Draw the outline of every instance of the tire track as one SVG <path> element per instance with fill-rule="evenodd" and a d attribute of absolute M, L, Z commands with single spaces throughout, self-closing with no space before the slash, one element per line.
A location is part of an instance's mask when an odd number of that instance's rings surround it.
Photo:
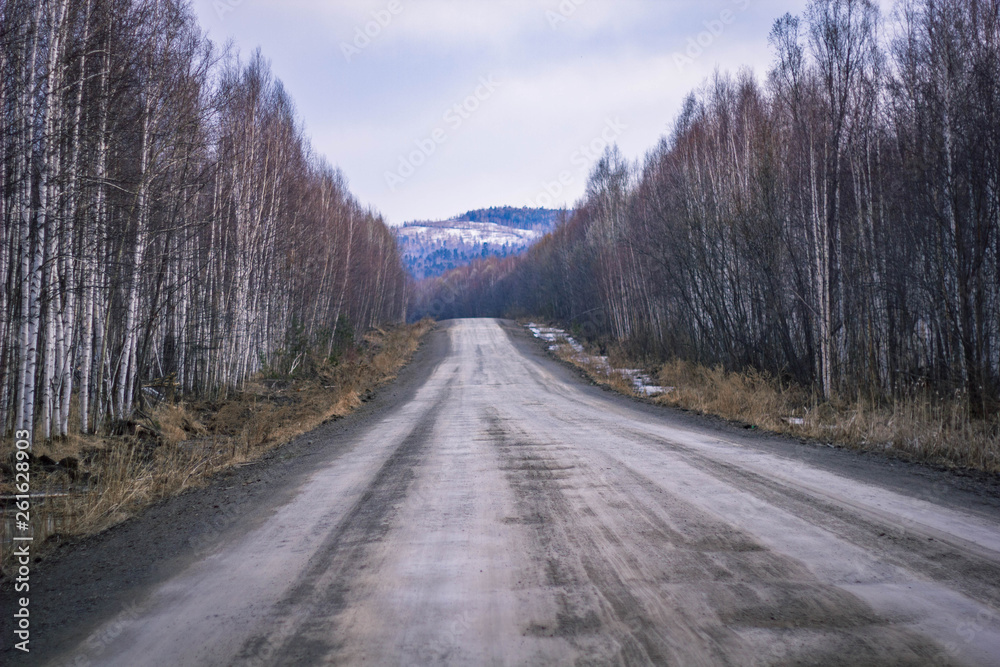
<path fill-rule="evenodd" d="M 386 538 L 392 528 L 399 506 L 404 502 L 440 413 L 450 397 L 456 378 L 454 373 L 438 399 L 425 413 L 379 470 L 366 490 L 317 551 L 302 575 L 270 612 L 272 631 L 247 639 L 238 655 L 238 664 L 255 665 L 291 665 L 310 664 L 337 651 L 340 646 L 335 637 L 336 617 L 347 608 L 352 581 L 359 572 L 370 565 L 368 559 L 374 547 Z"/>
<path fill-rule="evenodd" d="M 647 433 L 634 431 L 634 437 L 655 442 L 679 454 L 690 465 L 720 480 L 837 535 L 868 552 L 877 554 L 881 560 L 939 582 L 995 609 L 1000 609 L 1000 562 L 974 552 L 975 547 L 956 544 L 936 531 L 931 535 L 922 529 L 897 525 L 842 504 L 806 492 L 749 470 L 702 455 L 685 446 Z"/>
<path fill-rule="evenodd" d="M 518 497 L 522 524 L 533 533 L 538 552 L 533 558 L 545 571 L 546 582 L 556 593 L 560 609 L 554 621 L 531 624 L 525 633 L 563 637 L 586 658 L 584 664 L 690 664 L 723 665 L 804 663 L 811 664 L 951 664 L 938 645 L 905 629 L 888 624 L 857 596 L 819 581 L 797 561 L 767 550 L 747 533 L 660 489 L 651 494 L 648 480 L 636 478 L 626 466 L 617 466 L 607 481 L 578 457 L 560 462 L 550 450 L 509 426 L 495 410 L 484 413 L 484 422 L 499 451 L 508 480 Z"/>

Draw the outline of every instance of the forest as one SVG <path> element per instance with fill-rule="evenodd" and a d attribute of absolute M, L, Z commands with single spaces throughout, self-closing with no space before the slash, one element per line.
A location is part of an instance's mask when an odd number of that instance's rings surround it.
<path fill-rule="evenodd" d="M 202 33 L 187 3 L 180 0 L 7 0 L 0 4 L 0 125 L 3 160 L 0 175 L 0 276 L 0 431 L 34 428 L 42 438 L 97 432 L 129 417 L 144 393 L 168 387 L 187 394 L 224 392 L 258 371 L 287 367 L 304 348 L 333 351 L 335 333 L 405 319 L 406 281 L 394 237 L 379 215 L 356 202 L 341 173 L 313 152 L 288 95 L 259 51 L 246 59 L 212 44 Z"/>
<path fill-rule="evenodd" d="M 769 38 L 774 58 L 768 72 L 718 72 L 687 97 L 669 133 L 637 164 L 625 159 L 616 148 L 609 149 L 590 174 L 586 192 L 570 220 L 522 256 L 465 267 L 421 286 L 412 314 L 530 316 L 558 322 L 590 340 L 616 343 L 636 358 L 685 361 L 737 371 L 751 369 L 812 389 L 820 399 L 845 398 L 887 402 L 920 394 L 960 400 L 971 416 L 996 417 L 1000 395 L 1000 4 L 994 0 L 902 0 L 884 17 L 870 0 L 812 0 L 802 16 L 785 15 L 774 22 Z"/>

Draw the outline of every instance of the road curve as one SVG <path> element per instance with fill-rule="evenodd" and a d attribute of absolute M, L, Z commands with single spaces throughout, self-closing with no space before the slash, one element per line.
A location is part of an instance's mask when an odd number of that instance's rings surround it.
<path fill-rule="evenodd" d="M 545 665 L 1000 664 L 1000 516 L 937 501 L 933 493 L 864 481 L 757 444 L 752 438 L 683 420 L 588 387 L 554 362 L 528 350 L 512 326 L 492 320 L 458 320 L 444 325 L 450 348 L 409 401 L 378 416 L 349 449 L 318 461 L 263 521 L 254 521 L 148 591 L 127 615 L 108 620 L 50 663 L 59 666 L 86 654 L 86 664 L 115 666 L 360 664 Z"/>

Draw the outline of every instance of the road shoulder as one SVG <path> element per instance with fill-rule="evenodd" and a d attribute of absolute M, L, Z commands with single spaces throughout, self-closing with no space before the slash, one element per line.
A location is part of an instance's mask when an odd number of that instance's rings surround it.
<path fill-rule="evenodd" d="M 596 385 L 579 369 L 549 353 L 545 342 L 536 338 L 516 321 L 501 320 L 501 325 L 513 343 L 522 354 L 544 365 L 558 377 L 584 391 L 645 415 L 652 415 L 669 425 L 737 442 L 782 457 L 799 461 L 823 470 L 863 483 L 882 487 L 903 495 L 994 519 L 1000 514 L 1000 476 L 972 471 L 934 467 L 924 463 L 908 461 L 877 452 L 859 451 L 815 441 L 753 429 L 713 416 L 699 414 L 618 393 L 609 388 Z"/>
<path fill-rule="evenodd" d="M 116 619 L 128 620 L 148 593 L 195 561 L 261 523 L 294 496 L 296 490 L 321 463 L 331 462 L 360 443 L 366 433 L 385 413 L 407 403 L 449 352 L 448 324 L 444 322 L 428 333 L 413 357 L 393 381 L 379 388 L 373 398 L 347 417 L 329 422 L 275 449 L 256 462 L 224 471 L 204 486 L 157 503 L 138 516 L 105 531 L 76 542 L 65 544 L 32 568 L 31 592 L 32 650 L 27 656 L 5 645 L 0 662 L 11 665 L 40 665 L 87 639 L 95 628 L 109 624 L 114 629 Z M 0 592 L 3 609 L 13 609 L 13 582 L 6 582 Z M 4 637 L 12 636 L 12 619 L 5 613 L 0 625 Z"/>

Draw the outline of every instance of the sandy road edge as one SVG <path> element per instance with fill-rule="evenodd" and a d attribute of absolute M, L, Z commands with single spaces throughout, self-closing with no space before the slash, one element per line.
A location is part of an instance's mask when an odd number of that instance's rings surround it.
<path fill-rule="evenodd" d="M 386 412 L 406 404 L 449 352 L 448 324 L 440 324 L 427 334 L 409 363 L 398 372 L 395 380 L 377 389 L 375 397 L 349 416 L 323 425 L 275 449 L 256 462 L 222 472 L 205 486 L 153 504 L 140 515 L 100 533 L 60 547 L 42 562 L 33 565 L 31 576 L 31 654 L 14 650 L 11 611 L 17 596 L 9 580 L 0 590 L 0 664 L 15 666 L 44 664 L 56 657 L 67 664 L 89 664 L 86 653 L 67 657 L 62 654 L 85 640 L 95 628 L 130 618 L 136 607 L 155 586 L 166 580 L 235 534 L 242 534 L 268 519 L 274 510 L 283 505 L 320 462 L 328 462 L 349 451 Z"/>

